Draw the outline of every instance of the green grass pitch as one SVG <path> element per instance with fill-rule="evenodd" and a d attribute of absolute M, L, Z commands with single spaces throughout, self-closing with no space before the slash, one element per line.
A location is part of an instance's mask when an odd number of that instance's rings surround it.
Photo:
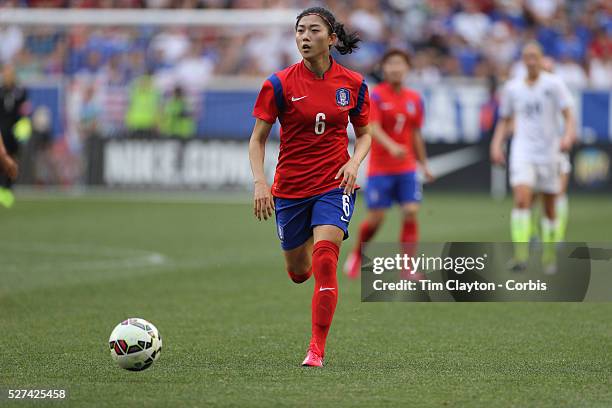
<path fill-rule="evenodd" d="M 196 406 L 268 406 L 559 407 L 612 407 L 612 303 L 482 303 L 478 304 L 438 303 L 361 304 L 359 283 L 340 278 L 340 299 L 327 347 L 326 368 L 308 369 L 299 367 L 309 341 L 311 282 L 296 286 L 286 276 L 273 221 L 256 222 L 247 197 L 240 200 L 153 200 L 146 196 L 87 196 L 73 199 L 25 194 L 11 211 L 0 210 L 0 388 L 63 388 L 69 391 L 68 405 L 100 407 L 137 406 L 183 407 Z M 427 194 L 420 217 L 423 241 L 508 241 L 510 201 L 496 202 L 484 195 Z M 152 369 L 138 373 L 121 370 L 110 359 L 106 340 L 115 325 L 127 317 L 142 317 L 155 323 L 164 337 L 164 352 Z M 610 241 L 612 208 L 610 196 L 573 196 L 568 240 Z M 378 240 L 394 241 L 398 234 L 398 210 L 391 212 Z M 350 227 L 354 235 L 364 214 L 362 201 Z M 41 406 L 40 402 L 15 402 L 14 406 Z M 341 263 L 348 251 L 344 244 Z"/>

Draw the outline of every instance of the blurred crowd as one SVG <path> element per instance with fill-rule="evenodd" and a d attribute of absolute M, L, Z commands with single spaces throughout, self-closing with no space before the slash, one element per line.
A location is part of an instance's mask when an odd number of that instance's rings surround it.
<path fill-rule="evenodd" d="M 486 77 L 493 75 L 503 78 L 511 72 L 523 44 L 530 39 L 538 39 L 547 54 L 555 59 L 558 72 L 571 87 L 611 88 L 612 84 L 612 2 L 603 0 L 568 1 L 558 0 L 330 0 L 325 3 L 336 15 L 337 19 L 360 33 L 363 40 L 359 52 L 343 58 L 343 63 L 363 72 L 374 72 L 378 59 L 388 47 L 399 47 L 409 50 L 413 57 L 415 79 L 434 83 L 442 76 Z M 14 63 L 21 78 L 45 77 L 62 75 L 115 85 L 124 85 L 148 72 L 153 73 L 157 84 L 164 89 L 180 86 L 203 88 L 211 75 L 242 75 L 263 76 L 299 60 L 290 24 L 287 29 L 196 28 L 174 27 L 30 27 L 0 26 L 0 61 Z M 312 1 L 292 0 L 0 0 L 3 7 L 138 8 L 302 8 L 312 5 Z"/>
<path fill-rule="evenodd" d="M 292 20 L 285 27 L 247 28 L 239 24 L 229 27 L 135 26 L 30 26 L 0 25 L 0 64 L 13 66 L 21 82 L 40 81 L 61 83 L 64 90 L 62 120 L 65 126 L 58 144 L 34 143 L 48 160 L 36 160 L 57 171 L 36 171 L 41 174 L 58 174 L 45 182 L 71 183 L 83 176 L 86 165 L 83 160 L 89 139 L 126 134 L 157 134 L 187 137 L 196 136 L 203 105 L 202 92 L 213 78 L 244 76 L 260 79 L 299 60 L 300 56 L 295 46 Z M 571 88 L 612 89 L 612 0 L 329 0 L 324 3 L 348 29 L 358 31 L 363 41 L 357 53 L 338 57 L 343 64 L 373 77 L 378 75 L 377 61 L 390 46 L 405 49 L 412 57 L 411 83 L 434 84 L 447 77 L 486 78 L 490 88 L 490 100 L 479 114 L 483 133 L 492 128 L 496 111 L 495 84 L 521 70 L 520 50 L 527 41 L 536 40 L 541 43 L 545 53 L 555 61 L 555 70 Z M 235 9 L 302 9 L 318 3 L 310 0 L 0 0 L 0 8 L 60 7 L 64 8 Z M 49 129 L 49 112 L 42 109 L 32 115 L 34 128 Z M 227 84 L 235 81 L 222 79 Z"/>

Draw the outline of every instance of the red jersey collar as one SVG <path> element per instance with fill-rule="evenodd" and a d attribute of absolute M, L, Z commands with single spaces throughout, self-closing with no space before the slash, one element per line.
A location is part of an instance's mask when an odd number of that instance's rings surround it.
<path fill-rule="evenodd" d="M 330 58 L 330 66 L 326 72 L 324 73 L 322 78 L 320 78 L 305 65 L 304 59 L 303 58 L 300 64 L 300 65 L 304 74 L 305 75 L 310 78 L 317 80 L 324 80 L 336 71 L 338 65 L 335 61 L 331 55 L 330 54 L 329 60 Z"/>
<path fill-rule="evenodd" d="M 399 95 L 403 94 L 406 88 L 403 86 L 401 87 L 399 92 L 398 92 L 392 87 L 390 83 L 386 82 L 382 82 L 381 85 L 387 89 L 389 93 Z"/>

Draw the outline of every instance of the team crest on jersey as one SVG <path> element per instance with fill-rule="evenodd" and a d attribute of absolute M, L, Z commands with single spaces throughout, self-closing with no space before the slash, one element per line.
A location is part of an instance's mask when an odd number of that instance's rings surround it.
<path fill-rule="evenodd" d="M 350 92 L 348 89 L 344 88 L 340 88 L 336 90 L 336 101 L 337 105 L 341 107 L 345 107 L 349 105 L 350 101 Z"/>
<path fill-rule="evenodd" d="M 416 107 L 413 101 L 409 101 L 408 103 L 407 101 L 406 108 L 407 112 L 411 115 L 414 115 L 416 112 Z"/>

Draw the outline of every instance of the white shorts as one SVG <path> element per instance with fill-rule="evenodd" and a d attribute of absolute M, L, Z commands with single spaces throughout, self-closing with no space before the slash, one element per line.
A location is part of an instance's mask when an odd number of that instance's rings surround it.
<path fill-rule="evenodd" d="M 558 162 L 547 164 L 538 164 L 526 162 L 516 162 L 510 164 L 510 185 L 513 187 L 520 185 L 525 185 L 531 187 L 535 192 L 539 192 L 551 194 L 556 194 L 560 192 L 561 184 L 560 174 L 561 176 L 560 166 Z"/>
<path fill-rule="evenodd" d="M 569 154 L 565 153 L 561 155 L 560 166 L 560 173 L 566 175 L 571 173 L 572 167 L 570 160 Z"/>

